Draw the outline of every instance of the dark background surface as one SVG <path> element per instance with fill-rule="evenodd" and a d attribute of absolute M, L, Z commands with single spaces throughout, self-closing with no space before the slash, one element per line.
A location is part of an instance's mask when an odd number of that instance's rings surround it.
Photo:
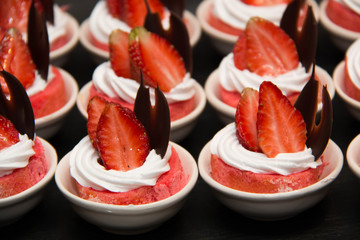
<path fill-rule="evenodd" d="M 158 228 L 148 233 L 135 236 L 119 236 L 108 233 L 88 223 L 76 214 L 57 188 L 53 179 L 47 187 L 44 198 L 39 205 L 17 222 L 13 224 L 0 229 L 0 239 L 158 239 L 290 239 L 360 239 L 360 183 L 349 169 L 345 160 L 344 166 L 339 176 L 333 184 L 328 194 L 319 204 L 295 217 L 285 221 L 273 222 L 264 222 L 251 220 L 230 210 L 224 206 L 215 198 L 210 189 L 200 177 L 183 208 L 178 214 Z M 179 144 L 184 147 L 197 159 L 201 149 L 223 125 L 219 120 L 214 110 L 207 104 L 206 109 L 200 117 L 197 125 L 191 134 Z M 57 149 L 59 160 L 77 144 L 86 134 L 86 122 L 75 106 L 68 117 L 61 131 L 48 141 Z M 350 115 L 337 95 L 333 99 L 334 115 L 334 123 L 331 139 L 339 145 L 345 157 L 348 144 L 360 131 L 360 124 Z M 200 40 L 194 49 L 194 68 L 193 77 L 203 86 L 209 74 L 217 67 L 223 56 L 214 50 L 207 36 L 203 33 Z M 96 65 L 90 58 L 80 42 L 63 68 L 72 74 L 77 81 L 80 88 L 90 80 Z M 330 42 L 327 34 L 320 24 L 319 28 L 320 34 L 318 42 L 317 64 L 326 70 L 331 76 L 335 66 L 343 59 L 344 53 L 339 50 Z M 97 0 L 54 0 L 60 5 L 69 4 L 68 12 L 76 18 L 80 23 L 88 17 Z M 185 7 L 194 14 L 200 1 L 193 1 L 188 0 Z"/>

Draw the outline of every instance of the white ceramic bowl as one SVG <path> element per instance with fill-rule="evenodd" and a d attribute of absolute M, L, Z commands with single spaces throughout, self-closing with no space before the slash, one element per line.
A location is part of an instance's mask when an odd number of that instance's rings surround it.
<path fill-rule="evenodd" d="M 191 113 L 180 119 L 171 122 L 171 127 L 170 140 L 175 142 L 179 142 L 187 136 L 195 126 L 198 118 L 203 111 L 205 107 L 206 103 L 206 98 L 205 93 L 203 89 L 200 84 L 196 83 L 195 86 L 196 86 L 195 109 Z M 92 86 L 92 82 L 89 82 L 81 88 L 77 98 L 77 106 L 80 112 L 86 120 L 88 118 L 87 113 L 87 104 L 88 106 L 90 87 Z"/>
<path fill-rule="evenodd" d="M 200 175 L 204 180 L 213 190 L 215 195 L 219 201 L 229 208 L 247 217 L 258 220 L 271 221 L 287 219 L 296 215 L 308 209 L 318 203 L 326 194 L 331 184 L 339 174 L 343 165 L 343 155 L 341 150 L 331 139 L 324 153 L 325 159 L 328 163 L 325 167 L 323 172 L 318 182 L 305 188 L 289 192 L 265 194 L 253 193 L 235 190 L 227 187 L 215 181 L 211 176 L 211 169 L 210 160 L 211 156 L 209 142 L 200 153 L 198 161 L 199 171 Z"/>
<path fill-rule="evenodd" d="M 35 130 L 37 135 L 43 138 L 48 139 L 56 134 L 61 127 L 67 115 L 75 104 L 79 89 L 76 80 L 66 71 L 62 69 L 59 69 L 65 83 L 66 95 L 68 99 L 66 104 L 61 108 L 55 112 L 46 116 L 36 119 L 35 120 Z"/>
<path fill-rule="evenodd" d="M 329 33 L 331 39 L 336 46 L 341 50 L 345 52 L 352 42 L 357 39 L 360 38 L 360 33 L 348 30 L 341 27 L 332 22 L 328 17 L 326 13 L 326 7 L 328 3 L 328 0 L 323 0 L 320 5 L 320 22 Z"/>
<path fill-rule="evenodd" d="M 346 62 L 342 61 L 335 67 L 335 69 L 333 73 L 334 84 L 335 86 L 336 92 L 344 102 L 346 107 L 352 116 L 356 118 L 356 119 L 360 121 L 360 102 L 352 98 L 345 93 L 344 80 L 344 73 L 345 63 Z"/>
<path fill-rule="evenodd" d="M 188 195 L 195 185 L 198 177 L 198 171 L 196 163 L 190 153 L 180 146 L 174 143 L 170 143 L 176 150 L 181 160 L 183 168 L 189 179 L 184 188 L 174 195 L 162 200 L 148 204 L 138 205 L 114 205 L 94 202 L 78 197 L 76 192 L 75 181 L 70 175 L 69 164 L 69 153 L 60 161 L 55 174 L 56 184 L 63 194 L 71 203 L 75 211 L 83 218 L 89 222 L 107 231 L 119 234 L 138 234 L 149 231 L 157 227 L 175 215 L 182 207 Z"/>
<path fill-rule="evenodd" d="M 199 5 L 196 11 L 196 15 L 205 34 L 209 36 L 211 41 L 213 45 L 221 54 L 226 55 L 231 52 L 236 41 L 238 37 L 237 35 L 228 34 L 221 31 L 211 26 L 207 21 L 207 17 L 210 12 L 210 8 L 213 4 L 213 0 L 203 0 Z M 309 0 L 310 4 L 313 6 L 314 12 L 316 19 L 319 19 L 319 8 L 315 0 Z"/>
<path fill-rule="evenodd" d="M 43 196 L 45 186 L 49 183 L 49 181 L 53 178 L 57 164 L 58 157 L 55 149 L 46 141 L 40 138 L 42 144 L 43 144 L 48 165 L 49 165 L 49 169 L 47 173 L 42 180 L 41 180 L 36 184 L 28 189 L 18 194 L 5 198 L 0 199 L 0 226 L 8 225 L 19 219 L 23 216 L 39 203 Z"/>
<path fill-rule="evenodd" d="M 348 165 L 351 171 L 360 179 L 360 138 L 360 134 L 356 136 L 350 143 L 347 150 L 346 155 Z"/>
<path fill-rule="evenodd" d="M 219 91 L 219 84 L 218 69 L 215 69 L 210 75 L 207 80 L 205 84 L 205 92 L 207 99 L 212 107 L 215 109 L 221 121 L 226 124 L 233 122 L 235 118 L 236 108 L 232 107 L 221 101 Z M 331 99 L 333 99 L 335 94 L 335 89 L 333 81 L 331 77 L 325 70 L 318 66 L 317 65 L 315 69 L 316 73 L 323 85 L 327 85 L 327 88 L 330 95 Z M 319 109 L 321 109 L 322 104 L 319 104 Z"/>
<path fill-rule="evenodd" d="M 80 42 L 91 55 L 94 61 L 94 62 L 99 64 L 109 59 L 109 52 L 96 47 L 92 44 L 90 40 L 89 23 L 89 19 L 87 19 L 81 24 L 80 29 Z M 189 33 L 190 40 L 190 44 L 193 48 L 196 45 L 199 40 L 201 36 L 201 28 L 200 24 L 195 16 L 190 12 L 186 10 L 185 9 L 184 16 L 185 20 L 188 22 L 187 26 Z"/>
<path fill-rule="evenodd" d="M 68 19 L 67 33 L 68 31 L 70 35 L 70 37 L 69 41 L 67 41 L 65 45 L 57 49 L 50 52 L 50 63 L 57 66 L 61 66 L 65 63 L 69 56 L 69 53 L 74 49 L 77 44 L 79 40 L 79 25 L 76 19 L 66 12 L 64 16 Z"/>

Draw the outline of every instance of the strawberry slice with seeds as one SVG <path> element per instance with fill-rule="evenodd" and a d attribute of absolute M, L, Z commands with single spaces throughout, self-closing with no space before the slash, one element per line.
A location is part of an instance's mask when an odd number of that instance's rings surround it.
<path fill-rule="evenodd" d="M 145 84 L 155 88 L 159 83 L 159 88 L 164 92 L 168 92 L 178 84 L 182 82 L 186 72 L 185 66 L 182 58 L 173 46 L 169 42 L 157 35 L 148 31 L 142 27 L 136 27 L 130 33 L 129 38 L 129 42 L 130 64 L 133 78 L 140 82 L 140 71 L 142 71 Z"/>
<path fill-rule="evenodd" d="M 128 48 L 129 38 L 129 34 L 119 29 L 113 31 L 112 32 L 109 37 L 109 41 L 110 59 L 112 69 L 113 69 L 117 76 L 120 76 L 126 78 L 131 78 L 130 64 L 129 59 L 129 53 Z"/>
<path fill-rule="evenodd" d="M 1 26 L 7 29 L 14 27 L 18 29 L 22 32 L 27 32 L 28 17 L 31 1 L 29 0 L 2 0 L 1 2 L 0 15 L 0 26 Z"/>
<path fill-rule="evenodd" d="M 260 147 L 265 155 L 271 158 L 275 157 L 279 153 L 292 153 L 302 151 L 305 149 L 306 137 L 306 125 L 300 112 L 296 108 L 292 106 L 288 99 L 282 94 L 281 90 L 272 83 L 265 80 L 260 86 L 259 95 L 259 105 L 257 119 L 258 139 Z"/>
<path fill-rule="evenodd" d="M 279 27 L 267 20 L 257 17 L 251 17 L 248 22 L 245 30 L 247 37 L 247 57 L 249 70 L 261 76 L 267 75 L 272 76 L 277 76 L 296 68 L 299 63 L 299 59 L 296 47 L 294 41 Z"/>
<path fill-rule="evenodd" d="M 19 133 L 15 127 L 11 122 L 11 121 L 4 117 L 5 116 L 0 115 L 0 150 L 4 149 L 11 146 L 16 143 L 19 142 Z"/>
<path fill-rule="evenodd" d="M 242 92 L 236 109 L 235 122 L 236 130 L 236 134 L 239 140 L 243 147 L 251 151 L 261 152 L 261 148 L 259 147 L 257 133 L 257 126 L 256 126 L 258 107 L 259 99 L 259 95 L 258 91 L 250 88 L 245 88 Z"/>
<path fill-rule="evenodd" d="M 244 31 L 239 35 L 239 36 L 233 48 L 234 63 L 237 69 L 242 70 L 247 69 L 247 57 L 246 53 L 247 45 L 246 35 Z"/>
<path fill-rule="evenodd" d="M 0 49 L 0 63 L 5 71 L 6 71 L 17 77 L 20 82 L 21 82 L 25 89 L 32 85 L 35 78 L 35 71 L 36 67 L 33 61 L 29 50 L 27 45 L 24 41 L 20 32 L 16 28 L 12 28 L 7 31 L 1 42 Z M 2 88 L 5 93 L 9 92 L 5 82 L 1 76 L 0 81 Z"/>
<path fill-rule="evenodd" d="M 98 149 L 97 146 L 96 136 L 97 132 L 97 128 L 99 120 L 104 108 L 107 101 L 103 98 L 98 96 L 94 96 L 89 102 L 87 108 L 88 118 L 87 125 L 87 129 L 89 137 L 95 149 Z"/>
<path fill-rule="evenodd" d="M 120 1 L 118 0 L 106 0 L 106 5 L 109 12 L 114 18 L 119 18 L 120 20 L 121 16 L 121 8 Z"/>
<path fill-rule="evenodd" d="M 97 131 L 97 144 L 101 158 L 105 167 L 108 169 L 112 169 L 122 171 L 127 171 L 141 166 L 144 162 L 150 150 L 150 146 L 148 136 L 143 126 L 131 110 L 115 103 L 107 103 L 99 120 Z"/>

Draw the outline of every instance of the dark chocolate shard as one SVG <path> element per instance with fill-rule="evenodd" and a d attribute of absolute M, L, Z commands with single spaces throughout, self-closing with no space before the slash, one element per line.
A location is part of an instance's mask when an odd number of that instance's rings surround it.
<path fill-rule="evenodd" d="M 162 26 L 160 15 L 157 13 L 152 13 L 149 8 L 148 3 L 147 5 L 148 12 L 145 19 L 144 26 L 147 30 L 156 34 L 166 39 L 172 44 L 182 57 L 186 68 L 187 72 L 192 73 L 192 47 L 191 49 L 189 34 L 186 27 L 184 23 L 180 17 L 173 13 L 170 14 L 169 27 L 168 29 L 164 29 L 163 24 Z"/>
<path fill-rule="evenodd" d="M 321 112 L 320 121 L 318 124 L 315 123 L 318 103 L 317 99 L 318 93 L 318 88 L 319 82 L 314 78 L 315 68 L 315 64 L 314 62 L 312 76 L 300 94 L 294 106 L 301 112 L 303 117 L 306 124 L 307 132 L 307 138 L 306 145 L 312 149 L 312 153 L 317 160 L 324 151 L 327 145 L 331 135 L 333 119 L 333 114 L 332 103 L 331 98 L 327 90 L 326 86 L 322 86 L 322 108 Z"/>
<path fill-rule="evenodd" d="M 302 7 L 306 4 L 304 0 L 293 0 L 287 7 L 283 15 L 280 23 L 280 27 L 294 40 L 298 53 L 300 61 L 307 71 L 309 70 L 314 59 L 316 54 L 317 41 L 318 35 L 317 21 L 316 20 L 311 6 L 309 4 L 305 19 L 303 24 L 301 28 L 298 27 L 298 21 Z"/>
<path fill-rule="evenodd" d="M 0 114 L 10 120 L 14 125 L 20 134 L 27 134 L 30 139 L 34 140 L 35 134 L 35 128 L 34 115 L 32 107 L 28 96 L 23 86 L 19 80 L 13 75 L 9 73 L 4 70 L 1 70 L 0 73 L 4 79 L 8 87 L 9 91 L 10 98 L 8 99 L 0 86 Z"/>
<path fill-rule="evenodd" d="M 150 145 L 151 149 L 155 149 L 156 153 L 163 157 L 164 157 L 168 146 L 170 135 L 170 116 L 169 107 L 166 99 L 164 95 L 160 90 L 158 86 L 155 90 L 155 104 L 153 107 L 151 104 L 149 90 L 150 89 L 145 87 L 141 72 L 141 83 L 139 88 L 137 94 L 135 101 L 134 110 L 135 114 L 140 121 L 144 126 L 147 133 L 149 137 Z"/>
<path fill-rule="evenodd" d="M 185 1 L 183 0 L 161 0 L 162 4 L 170 10 L 170 11 L 174 13 L 181 18 L 183 17 L 183 13 L 185 9 Z"/>
<path fill-rule="evenodd" d="M 46 21 L 51 22 L 49 23 L 54 24 L 54 15 L 53 0 L 40 0 L 40 2 L 44 10 L 45 17 Z"/>
<path fill-rule="evenodd" d="M 33 60 L 40 75 L 43 79 L 47 80 L 50 59 L 49 52 L 49 43 L 47 30 L 45 17 L 43 13 L 39 9 L 35 7 L 34 0 L 33 0 L 29 10 L 28 31 L 28 44 L 31 55 Z"/>

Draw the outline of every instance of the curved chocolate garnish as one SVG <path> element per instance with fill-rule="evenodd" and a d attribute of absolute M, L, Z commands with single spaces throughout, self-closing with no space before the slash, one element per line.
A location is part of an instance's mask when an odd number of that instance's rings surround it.
<path fill-rule="evenodd" d="M 168 146 L 170 134 L 170 116 L 168 104 L 164 94 L 160 90 L 158 86 L 155 90 L 155 105 L 153 106 L 151 105 L 150 98 L 149 89 L 145 87 L 142 76 L 142 71 L 141 73 L 141 83 L 139 88 L 137 94 L 135 101 L 134 110 L 135 114 L 140 121 L 144 126 L 149 137 L 151 149 L 155 149 L 156 153 L 164 157 Z"/>
<path fill-rule="evenodd" d="M 28 44 L 31 55 L 33 60 L 40 75 L 43 79 L 47 80 L 50 59 L 49 58 L 49 43 L 47 30 L 45 17 L 43 13 L 39 11 L 39 9 L 35 7 L 34 0 L 33 0 L 29 10 L 28 31 Z"/>
<path fill-rule="evenodd" d="M 312 153 L 317 160 L 320 157 L 326 147 L 331 134 L 332 129 L 333 115 L 332 104 L 330 96 L 325 85 L 322 89 L 322 108 L 321 112 L 320 121 L 317 125 L 315 122 L 315 117 L 316 117 L 318 101 L 317 100 L 318 92 L 318 88 L 319 82 L 314 78 L 315 68 L 315 62 L 313 65 L 313 71 L 312 75 L 310 79 L 303 89 L 294 105 L 302 114 L 303 117 L 306 124 L 307 132 L 307 138 L 306 145 L 312 149 Z"/>
<path fill-rule="evenodd" d="M 175 48 L 183 58 L 186 70 L 191 74 L 192 72 L 192 49 L 190 44 L 189 35 L 188 31 L 184 23 L 180 17 L 173 13 L 170 14 L 169 27 L 168 29 L 164 29 L 161 20 L 159 13 L 152 13 L 148 5 L 147 1 L 145 1 L 147 6 L 148 12 L 145 19 L 144 26 L 147 30 L 156 34 L 168 40 Z"/>
<path fill-rule="evenodd" d="M 40 1 L 43 8 L 44 9 L 45 19 L 51 23 L 52 24 L 54 24 L 54 13 L 53 4 L 53 0 L 38 0 Z"/>
<path fill-rule="evenodd" d="M 10 99 L 8 99 L 0 86 L 0 114 L 10 120 L 14 125 L 17 130 L 22 134 L 27 134 L 30 139 L 34 140 L 35 134 L 35 130 L 34 115 L 32 107 L 28 96 L 22 84 L 16 77 L 9 73 L 4 70 L 1 70 L 0 73 L 4 79 L 9 89 Z"/>
<path fill-rule="evenodd" d="M 280 26 L 294 41 L 298 52 L 300 63 L 301 61 L 307 72 L 310 68 L 316 53 L 317 40 L 318 34 L 317 23 L 311 6 L 309 4 L 305 19 L 303 25 L 300 30 L 298 27 L 298 19 L 300 15 L 300 12 L 305 3 L 305 0 L 293 0 L 287 7 L 283 15 L 280 24 Z"/>
<path fill-rule="evenodd" d="M 183 0 L 161 0 L 162 4 L 167 7 L 170 11 L 175 13 L 176 14 L 181 18 L 182 18 L 184 10 L 185 10 L 185 1 Z"/>

